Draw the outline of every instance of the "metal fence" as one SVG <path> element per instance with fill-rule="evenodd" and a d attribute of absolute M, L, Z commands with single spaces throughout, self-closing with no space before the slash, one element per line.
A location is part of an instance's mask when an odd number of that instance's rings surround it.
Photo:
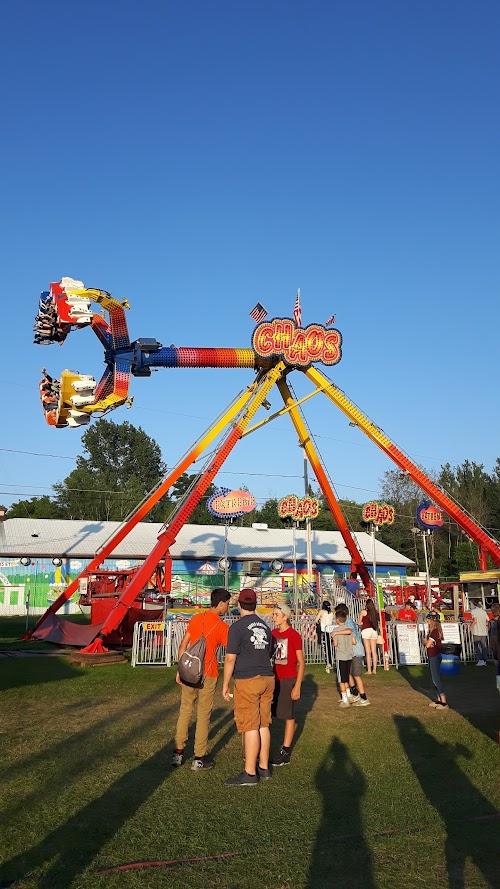
<path fill-rule="evenodd" d="M 134 629 L 132 653 L 132 666 L 147 665 L 158 665 L 169 666 L 177 662 L 179 647 L 188 623 L 188 619 L 176 619 L 165 622 L 140 622 L 135 624 Z M 305 663 L 309 665 L 326 663 L 325 649 L 318 641 L 314 616 L 305 615 L 292 623 L 302 637 Z M 461 658 L 463 662 L 475 661 L 474 643 L 471 629 L 468 624 L 459 623 Z M 400 656 L 396 623 L 390 621 L 387 625 L 389 652 L 389 664 L 398 668 L 401 660 Z M 424 624 L 418 624 L 417 629 L 421 663 L 427 663 L 427 650 L 425 646 L 426 631 Z M 383 666 L 383 652 L 381 646 L 377 646 L 379 666 Z M 354 619 L 357 602 L 353 600 L 348 606 Z M 223 662 L 226 649 L 220 648 L 218 654 L 219 663 Z M 227 619 L 227 623 L 232 624 L 239 618 L 233 617 Z"/>
<path fill-rule="evenodd" d="M 171 666 L 172 662 L 172 644 L 173 630 L 176 622 L 170 621 L 164 622 L 137 622 L 134 626 L 131 665 L 134 667 L 138 665 L 145 665 L 152 666 L 156 665 Z M 175 650 L 178 651 L 178 642 Z M 184 627 L 187 622 L 183 621 Z"/>

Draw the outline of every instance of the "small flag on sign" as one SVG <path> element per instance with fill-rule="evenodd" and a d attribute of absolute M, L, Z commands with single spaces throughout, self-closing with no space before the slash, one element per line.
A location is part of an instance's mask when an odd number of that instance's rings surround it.
<path fill-rule="evenodd" d="M 253 320 L 258 324 L 267 316 L 268 312 L 262 304 L 257 303 L 250 313 L 249 313 Z"/>
<path fill-rule="evenodd" d="M 299 288 L 296 295 L 293 314 L 296 326 L 301 328 L 302 321 L 302 317 L 300 295 L 300 288 Z"/>
<path fill-rule="evenodd" d="M 335 323 L 336 317 L 335 315 L 331 315 L 325 322 L 324 326 L 327 327 Z"/>

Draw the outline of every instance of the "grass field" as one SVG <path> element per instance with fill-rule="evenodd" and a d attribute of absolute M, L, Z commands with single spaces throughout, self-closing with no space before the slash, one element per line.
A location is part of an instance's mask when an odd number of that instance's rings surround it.
<path fill-rule="evenodd" d="M 499 887 L 498 871 L 500 774 L 497 737 L 499 698 L 495 690 L 493 671 L 470 668 L 447 683 L 453 710 L 437 713 L 427 708 L 428 673 L 420 668 L 367 677 L 371 708 L 339 710 L 334 682 L 320 667 L 308 669 L 299 714 L 299 732 L 291 766 L 277 770 L 272 780 L 254 788 L 226 788 L 223 780 L 241 769 L 241 744 L 233 728 L 231 710 L 217 697 L 210 743 L 217 762 L 212 772 L 192 773 L 188 765 L 174 772 L 169 766 L 178 697 L 173 670 L 132 668 L 128 664 L 82 669 L 73 667 L 66 657 L 0 657 L 2 812 L 0 887 L 167 887 L 171 889 L 299 889 L 397 887 Z M 103 869 L 139 860 L 167 860 L 216 855 L 236 853 L 220 860 L 178 864 L 168 868 L 100 874 Z"/>

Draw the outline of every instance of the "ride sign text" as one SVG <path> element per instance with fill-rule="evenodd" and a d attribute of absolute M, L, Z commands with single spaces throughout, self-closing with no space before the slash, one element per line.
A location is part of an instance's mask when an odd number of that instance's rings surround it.
<path fill-rule="evenodd" d="M 256 502 L 255 498 L 249 491 L 241 490 L 231 490 L 226 488 L 222 488 L 215 491 L 209 498 L 207 503 L 207 507 L 210 513 L 216 517 L 229 519 L 238 517 L 251 512 L 256 508 Z"/>
<path fill-rule="evenodd" d="M 386 524 L 393 524 L 395 517 L 395 511 L 393 506 L 386 503 L 380 503 L 373 501 L 363 505 L 362 517 L 364 522 L 369 522 L 375 525 L 380 526 Z"/>
<path fill-rule="evenodd" d="M 281 499 L 278 504 L 278 513 L 281 518 L 291 517 L 295 521 L 302 521 L 306 519 L 312 519 L 317 518 L 319 511 L 319 502 L 316 498 L 308 497 L 300 498 L 293 494 Z"/>
<path fill-rule="evenodd" d="M 417 506 L 416 515 L 417 525 L 424 530 L 433 530 L 442 527 L 444 524 L 444 520 L 442 511 L 428 500 L 424 500 Z"/>
<path fill-rule="evenodd" d="M 312 324 L 304 328 L 298 328 L 290 318 L 276 318 L 268 322 L 263 322 L 256 327 L 253 334 L 252 343 L 253 349 L 261 358 L 283 358 L 289 365 L 305 367 L 315 362 L 320 362 L 327 365 L 336 365 L 341 358 L 342 335 L 337 329 L 328 329 L 319 324 Z"/>

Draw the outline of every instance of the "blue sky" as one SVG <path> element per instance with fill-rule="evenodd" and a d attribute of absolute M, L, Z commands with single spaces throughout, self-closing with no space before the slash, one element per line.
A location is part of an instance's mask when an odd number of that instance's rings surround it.
<path fill-rule="evenodd" d="M 155 336 L 165 344 L 247 346 L 253 329 L 248 312 L 258 299 L 274 314 L 290 314 L 297 286 L 302 288 L 303 322 L 322 321 L 333 311 L 344 337 L 344 358 L 330 376 L 408 453 L 430 469 L 471 458 L 490 468 L 499 453 L 500 413 L 498 409 L 499 301 L 499 206 L 500 8 L 497 3 L 298 2 L 88 3 L 22 2 L 3 6 L 0 61 L 2 194 L 1 232 L 4 336 L 1 376 L 4 393 L 0 488 L 3 503 L 46 491 L 71 470 L 82 433 L 45 427 L 36 389 L 40 366 L 100 373 L 102 358 L 89 330 L 73 334 L 63 347 L 34 347 L 31 327 L 40 290 L 67 274 L 130 299 L 129 325 L 132 336 Z M 134 407 L 109 416 L 138 424 L 157 439 L 170 466 L 250 376 L 244 371 L 167 370 L 133 383 Z M 363 501 L 376 493 L 388 460 L 332 407 L 316 397 L 304 409 L 340 495 Z M 245 441 L 229 459 L 220 483 L 247 484 L 259 499 L 296 490 L 303 460 L 288 421 L 283 419 Z M 15 450 L 57 455 L 40 457 L 10 452 Z M 296 389 L 302 395 L 309 386 L 298 378 Z"/>

